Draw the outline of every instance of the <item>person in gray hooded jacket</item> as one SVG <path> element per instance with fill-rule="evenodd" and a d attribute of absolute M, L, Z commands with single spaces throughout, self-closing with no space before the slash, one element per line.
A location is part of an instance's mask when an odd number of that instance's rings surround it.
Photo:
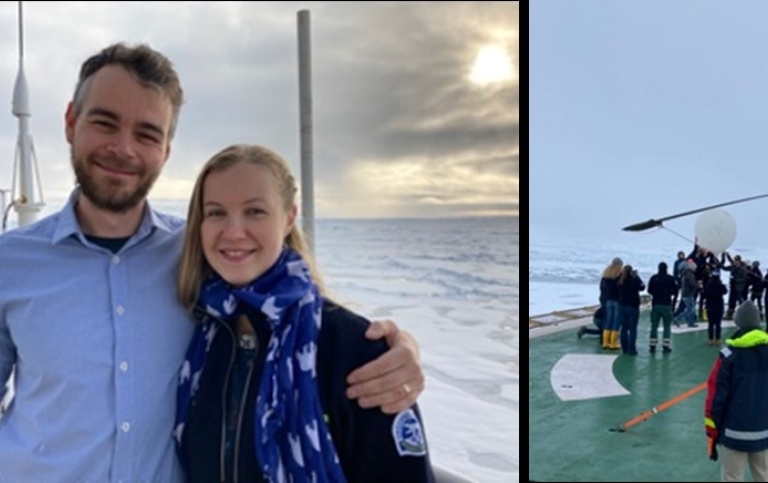
<path fill-rule="evenodd" d="M 695 302 L 695 297 L 698 289 L 698 285 L 695 277 L 695 273 L 697 266 L 694 262 L 690 262 L 684 267 L 681 279 L 681 297 L 682 301 L 685 305 L 684 311 L 674 319 L 675 325 L 679 327 L 681 318 L 687 322 L 688 327 L 696 327 Z"/>

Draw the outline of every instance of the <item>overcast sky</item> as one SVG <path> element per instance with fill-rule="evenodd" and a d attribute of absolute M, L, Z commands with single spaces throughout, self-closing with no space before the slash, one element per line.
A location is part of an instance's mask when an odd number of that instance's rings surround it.
<path fill-rule="evenodd" d="M 745 1 L 726 7 L 721 1 L 577 1 L 530 2 L 530 182 L 531 228 L 535 235 L 552 237 L 577 235 L 632 242 L 643 237 L 665 243 L 676 238 L 665 231 L 647 234 L 629 234 L 620 230 L 626 225 L 768 192 L 768 1 Z M 768 198 L 723 208 L 734 217 L 737 227 L 737 246 L 768 246 Z M 693 238 L 696 215 L 664 223 L 672 230 Z"/>
<path fill-rule="evenodd" d="M 288 158 L 297 176 L 300 172 L 297 31 L 297 12 L 303 8 L 311 11 L 316 215 L 337 217 L 430 216 L 518 214 L 519 134 L 518 8 L 516 2 L 145 2 L 24 2 L 25 68 L 32 110 L 31 129 L 49 212 L 58 208 L 74 184 L 63 128 L 63 113 L 72 93 L 82 60 L 114 41 L 145 42 L 166 54 L 179 70 L 186 97 L 170 159 L 152 193 L 152 198 L 187 198 L 196 173 L 207 158 L 228 144 L 240 142 L 264 144 Z M 1 1 L 0 6 L 0 104 L 7 114 L 0 114 L 0 188 L 10 188 L 18 122 L 10 111 L 13 87 L 18 70 L 17 1 Z"/>

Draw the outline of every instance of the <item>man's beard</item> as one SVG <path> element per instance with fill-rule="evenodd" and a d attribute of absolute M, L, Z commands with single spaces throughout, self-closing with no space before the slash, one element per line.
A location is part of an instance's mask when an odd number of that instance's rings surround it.
<path fill-rule="evenodd" d="M 145 200 L 159 173 L 148 177 L 145 171 L 139 172 L 140 182 L 132 192 L 125 193 L 122 183 L 100 183 L 92 176 L 88 170 L 89 161 L 84 159 L 77 159 L 71 150 L 71 161 L 76 177 L 76 181 L 81 190 L 82 194 L 96 206 L 104 210 L 116 213 L 124 213 L 139 205 Z M 106 159 L 100 158 L 100 160 L 117 167 L 123 163 L 115 159 Z"/>

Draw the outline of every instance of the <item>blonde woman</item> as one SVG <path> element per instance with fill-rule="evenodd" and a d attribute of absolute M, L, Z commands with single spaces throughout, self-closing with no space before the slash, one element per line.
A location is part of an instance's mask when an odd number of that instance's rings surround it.
<path fill-rule="evenodd" d="M 328 299 L 314 262 L 296 223 L 296 184 L 285 161 L 277 154 L 261 146 L 235 145 L 222 150 L 209 160 L 198 177 L 190 204 L 178 286 L 182 303 L 192 311 L 199 323 L 181 373 L 176 432 L 180 457 L 189 482 L 230 481 L 433 481 L 421 415 L 416 404 L 396 414 L 362 408 L 346 396 L 346 375 L 358 366 L 375 359 L 387 349 L 386 342 L 366 340 L 367 320 Z"/>
<path fill-rule="evenodd" d="M 601 303 L 605 308 L 606 315 L 604 326 L 602 344 L 602 348 L 607 349 L 620 349 L 619 336 L 621 326 L 620 309 L 620 298 L 619 279 L 622 273 L 623 267 L 623 262 L 621 258 L 615 257 L 610 264 L 603 270 L 600 286 L 600 297 Z"/>

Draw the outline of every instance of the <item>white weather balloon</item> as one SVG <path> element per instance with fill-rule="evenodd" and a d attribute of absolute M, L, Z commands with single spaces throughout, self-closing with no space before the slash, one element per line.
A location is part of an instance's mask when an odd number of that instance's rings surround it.
<path fill-rule="evenodd" d="M 698 218 L 695 225 L 695 234 L 697 238 L 698 245 L 716 254 L 719 254 L 726 250 L 734 242 L 736 235 L 736 224 L 732 216 L 725 211 L 720 209 L 705 211 Z"/>

